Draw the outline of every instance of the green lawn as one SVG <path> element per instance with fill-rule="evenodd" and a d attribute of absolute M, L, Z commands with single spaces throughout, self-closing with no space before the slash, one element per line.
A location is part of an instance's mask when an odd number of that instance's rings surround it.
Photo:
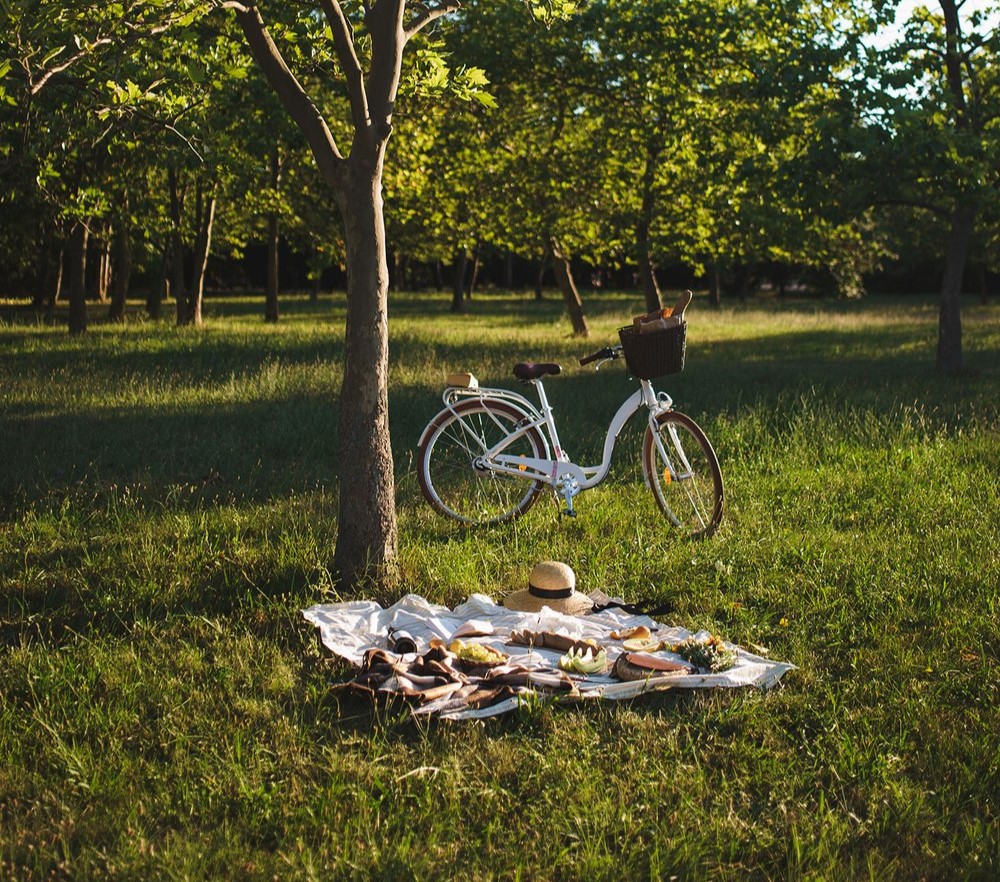
<path fill-rule="evenodd" d="M 639 426 L 623 432 L 609 483 L 577 498 L 578 519 L 562 522 L 548 500 L 513 525 L 473 534 L 453 528 L 421 502 L 413 457 L 419 432 L 437 410 L 445 373 L 472 369 L 484 383 L 508 385 L 515 360 L 560 360 L 566 372 L 547 383 L 565 445 L 578 461 L 598 460 L 606 422 L 633 385 L 618 364 L 595 373 L 574 358 L 606 343 L 641 305 L 635 297 L 610 293 L 586 297 L 593 340 L 573 341 L 558 301 L 499 295 L 478 296 L 466 317 L 450 316 L 447 296 L 424 294 L 393 298 L 391 399 L 403 583 L 377 599 L 387 604 L 408 590 L 451 605 L 477 590 L 497 597 L 523 584 L 532 563 L 551 556 L 573 565 L 581 588 L 672 602 L 671 623 L 702 628 L 799 666 L 772 692 L 669 694 L 616 704 L 568 708 L 539 703 L 486 723 L 413 722 L 402 705 L 376 707 L 332 688 L 347 669 L 322 653 L 298 610 L 319 601 L 356 598 L 332 586 L 328 570 L 336 531 L 336 410 L 343 346 L 343 299 L 285 299 L 282 323 L 266 326 L 256 300 L 209 300 L 203 331 L 133 320 L 126 328 L 97 324 L 77 340 L 7 303 L 0 313 L 0 879 L 286 879 L 997 879 L 1000 867 L 1000 307 L 969 304 L 964 312 L 967 375 L 942 379 L 932 371 L 937 312 L 932 299 L 759 303 L 712 312 L 697 298 L 691 311 L 687 370 L 659 384 L 704 427 L 717 449 L 727 484 L 727 515 L 717 536 L 696 545 L 671 537 L 641 481 Z"/>

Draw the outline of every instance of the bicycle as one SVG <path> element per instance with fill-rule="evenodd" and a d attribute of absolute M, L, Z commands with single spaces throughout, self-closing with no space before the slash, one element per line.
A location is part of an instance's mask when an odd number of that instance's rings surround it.
<path fill-rule="evenodd" d="M 686 322 L 662 333 L 640 335 L 634 326 L 620 329 L 621 345 L 605 347 L 579 359 L 581 367 L 597 361 L 596 369 L 624 356 L 631 375 L 640 381 L 640 387 L 620 405 L 607 430 L 601 464 L 586 467 L 572 462 L 563 448 L 542 378 L 561 373 L 560 364 L 523 362 L 513 365 L 514 377 L 535 387 L 539 401 L 538 408 L 519 393 L 500 388 L 480 387 L 472 374 L 451 375 L 442 397 L 445 407 L 426 425 L 418 445 L 418 478 L 423 497 L 440 513 L 471 527 L 497 524 L 522 516 L 534 505 L 547 485 L 564 503 L 563 515 L 576 517 L 573 500 L 581 492 L 596 486 L 607 477 L 619 432 L 642 406 L 648 411 L 641 456 L 645 482 L 669 523 L 695 537 L 707 537 L 715 531 L 723 515 L 724 489 L 719 461 L 706 435 L 691 417 L 674 410 L 670 395 L 653 390 L 651 378 L 683 370 Z"/>

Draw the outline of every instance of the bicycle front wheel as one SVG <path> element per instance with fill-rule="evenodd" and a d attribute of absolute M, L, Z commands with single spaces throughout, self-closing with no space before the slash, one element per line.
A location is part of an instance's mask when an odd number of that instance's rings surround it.
<path fill-rule="evenodd" d="M 483 459 L 485 452 L 510 439 L 501 452 L 506 456 L 546 457 L 544 441 L 537 429 L 531 428 L 516 437 L 510 437 L 527 417 L 525 413 L 505 402 L 473 399 L 440 413 L 424 432 L 418 452 L 420 488 L 425 498 L 438 512 L 469 526 L 496 524 L 522 515 L 535 503 L 543 487 L 542 483 L 528 478 L 493 471 Z"/>
<path fill-rule="evenodd" d="M 716 454 L 701 428 L 689 416 L 671 411 L 658 416 L 656 433 L 647 427 L 643 447 L 643 467 L 647 482 L 660 509 L 670 523 L 694 538 L 708 537 L 715 531 L 722 517 L 724 501 L 723 479 Z"/>

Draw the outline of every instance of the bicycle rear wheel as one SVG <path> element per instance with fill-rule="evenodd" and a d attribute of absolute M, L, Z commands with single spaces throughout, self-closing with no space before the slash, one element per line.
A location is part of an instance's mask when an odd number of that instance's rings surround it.
<path fill-rule="evenodd" d="M 526 417 L 525 413 L 503 401 L 472 399 L 440 413 L 425 430 L 418 451 L 418 475 L 421 490 L 426 500 L 440 513 L 470 526 L 497 524 L 522 515 L 535 503 L 543 487 L 542 483 L 527 478 L 494 472 L 479 459 L 486 451 L 503 442 Z M 544 441 L 537 429 L 532 428 L 510 442 L 502 451 L 505 456 L 546 457 Z"/>
<path fill-rule="evenodd" d="M 724 489 L 721 471 L 715 452 L 701 428 L 689 416 L 671 411 L 658 416 L 656 435 L 647 427 L 643 447 L 643 467 L 646 478 L 657 504 L 670 523 L 694 538 L 706 538 L 714 532 L 722 518 L 724 502 Z"/>

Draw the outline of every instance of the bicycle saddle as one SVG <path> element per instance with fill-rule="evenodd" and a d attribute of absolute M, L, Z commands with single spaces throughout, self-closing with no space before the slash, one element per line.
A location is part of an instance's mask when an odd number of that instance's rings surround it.
<path fill-rule="evenodd" d="M 554 363 L 544 363 L 524 362 L 515 364 L 513 369 L 513 373 L 516 378 L 523 381 L 527 381 L 534 380 L 546 375 L 556 375 L 561 373 L 561 365 Z"/>

